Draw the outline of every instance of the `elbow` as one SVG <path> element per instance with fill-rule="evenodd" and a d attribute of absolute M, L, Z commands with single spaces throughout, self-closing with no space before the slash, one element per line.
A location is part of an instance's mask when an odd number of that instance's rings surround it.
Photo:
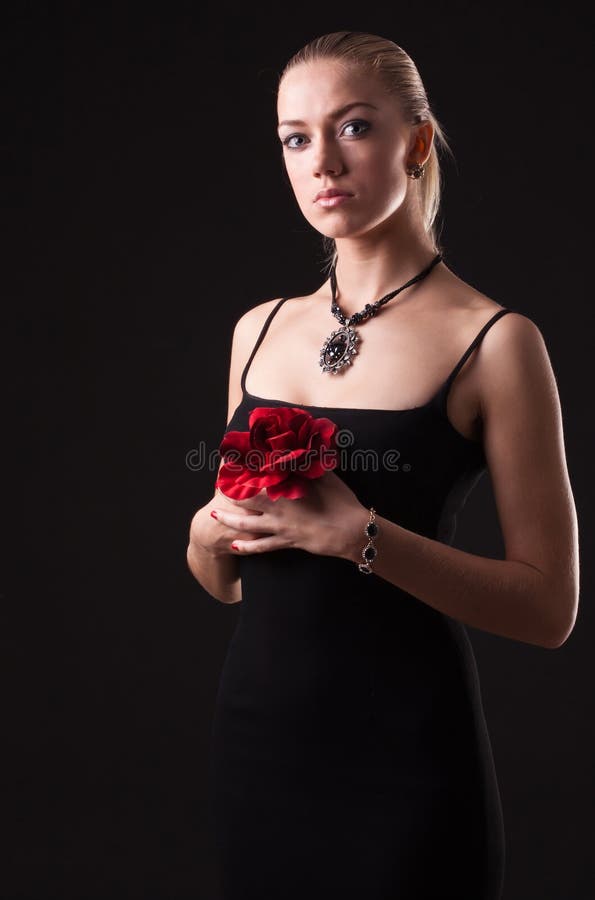
<path fill-rule="evenodd" d="M 186 561 L 188 570 L 190 571 L 194 578 L 198 580 L 197 575 L 195 569 L 195 560 L 192 543 L 190 542 L 188 545 L 186 553 Z"/>
<path fill-rule="evenodd" d="M 577 616 L 578 606 L 578 587 L 572 589 L 569 597 L 568 593 L 563 594 L 564 599 L 557 603 L 552 625 L 551 625 L 547 639 L 543 645 L 548 649 L 558 649 L 564 645 L 573 631 Z M 562 596 L 560 591 L 554 593 L 558 597 Z"/>
<path fill-rule="evenodd" d="M 558 633 L 553 637 L 543 642 L 542 646 L 547 649 L 557 649 L 561 647 L 565 642 L 569 635 L 569 631 L 568 634 Z"/>
<path fill-rule="evenodd" d="M 573 630 L 574 623 L 565 628 L 557 630 L 548 641 L 543 644 L 548 649 L 558 649 L 563 646 L 568 639 Z"/>

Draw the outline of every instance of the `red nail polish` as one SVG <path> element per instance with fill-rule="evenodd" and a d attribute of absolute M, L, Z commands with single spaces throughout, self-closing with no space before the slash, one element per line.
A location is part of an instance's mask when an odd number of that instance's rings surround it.
<path fill-rule="evenodd" d="M 235 543 L 232 543 L 231 546 L 232 549 L 238 552 L 239 548 Z"/>
<path fill-rule="evenodd" d="M 215 510 L 211 510 L 210 514 L 213 518 L 217 519 L 217 512 Z"/>

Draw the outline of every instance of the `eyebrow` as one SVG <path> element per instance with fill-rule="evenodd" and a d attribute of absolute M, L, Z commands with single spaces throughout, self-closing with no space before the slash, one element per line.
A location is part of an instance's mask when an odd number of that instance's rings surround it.
<path fill-rule="evenodd" d="M 374 105 L 364 101 L 356 101 L 340 107 L 329 115 L 333 118 L 337 118 L 356 106 L 366 106 L 375 109 L 379 109 Z M 293 126 L 302 125 L 302 126 L 308 124 L 301 120 L 283 120 L 278 125 L 278 129 L 283 125 L 289 125 Z"/>

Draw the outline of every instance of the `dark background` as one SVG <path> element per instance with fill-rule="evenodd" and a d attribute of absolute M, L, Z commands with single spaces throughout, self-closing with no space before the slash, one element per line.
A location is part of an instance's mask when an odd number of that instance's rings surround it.
<path fill-rule="evenodd" d="M 314 36 L 346 27 L 395 39 L 417 62 L 435 112 L 448 134 L 457 162 L 444 161 L 443 239 L 448 266 L 484 293 L 532 318 L 544 335 L 557 377 L 564 417 L 567 458 L 578 512 L 581 542 L 581 603 L 576 627 L 566 644 L 554 652 L 471 629 L 503 802 L 507 841 L 505 900 L 587 900 L 593 893 L 593 572 L 589 551 L 593 531 L 592 324 L 592 21 L 570 4 L 483 8 L 477 3 L 339 7 L 211 4 L 45 3 L 22 2 L 2 6 L 3 248 L 2 347 L 5 451 L 1 590 L 3 683 L 1 803 L 6 830 L 0 888 L 2 900 L 54 898 L 218 898 L 205 805 L 208 738 L 218 677 L 239 609 L 218 603 L 194 580 L 185 563 L 192 514 L 211 498 L 226 413 L 232 328 L 243 311 L 269 298 L 313 292 L 323 279 L 321 238 L 302 217 L 282 169 L 276 130 L 276 78 L 290 55 Z M 455 545 L 480 555 L 503 555 L 489 478 L 486 473 L 461 516 Z M 216 456 L 196 470 L 187 464 L 187 454 L 198 447 Z"/>

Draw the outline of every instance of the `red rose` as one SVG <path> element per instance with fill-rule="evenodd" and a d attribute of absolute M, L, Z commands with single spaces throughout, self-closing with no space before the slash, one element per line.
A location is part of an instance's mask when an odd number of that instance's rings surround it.
<path fill-rule="evenodd" d="M 337 466 L 335 437 L 338 425 L 326 417 L 316 418 L 300 407 L 277 407 L 257 407 L 252 410 L 249 417 L 249 431 L 230 431 L 223 436 L 219 449 L 225 461 L 220 470 L 215 484 L 225 495 L 237 500 L 243 500 L 254 496 L 265 488 L 269 499 L 276 500 L 282 497 L 295 499 L 305 496 L 309 482 Z"/>

